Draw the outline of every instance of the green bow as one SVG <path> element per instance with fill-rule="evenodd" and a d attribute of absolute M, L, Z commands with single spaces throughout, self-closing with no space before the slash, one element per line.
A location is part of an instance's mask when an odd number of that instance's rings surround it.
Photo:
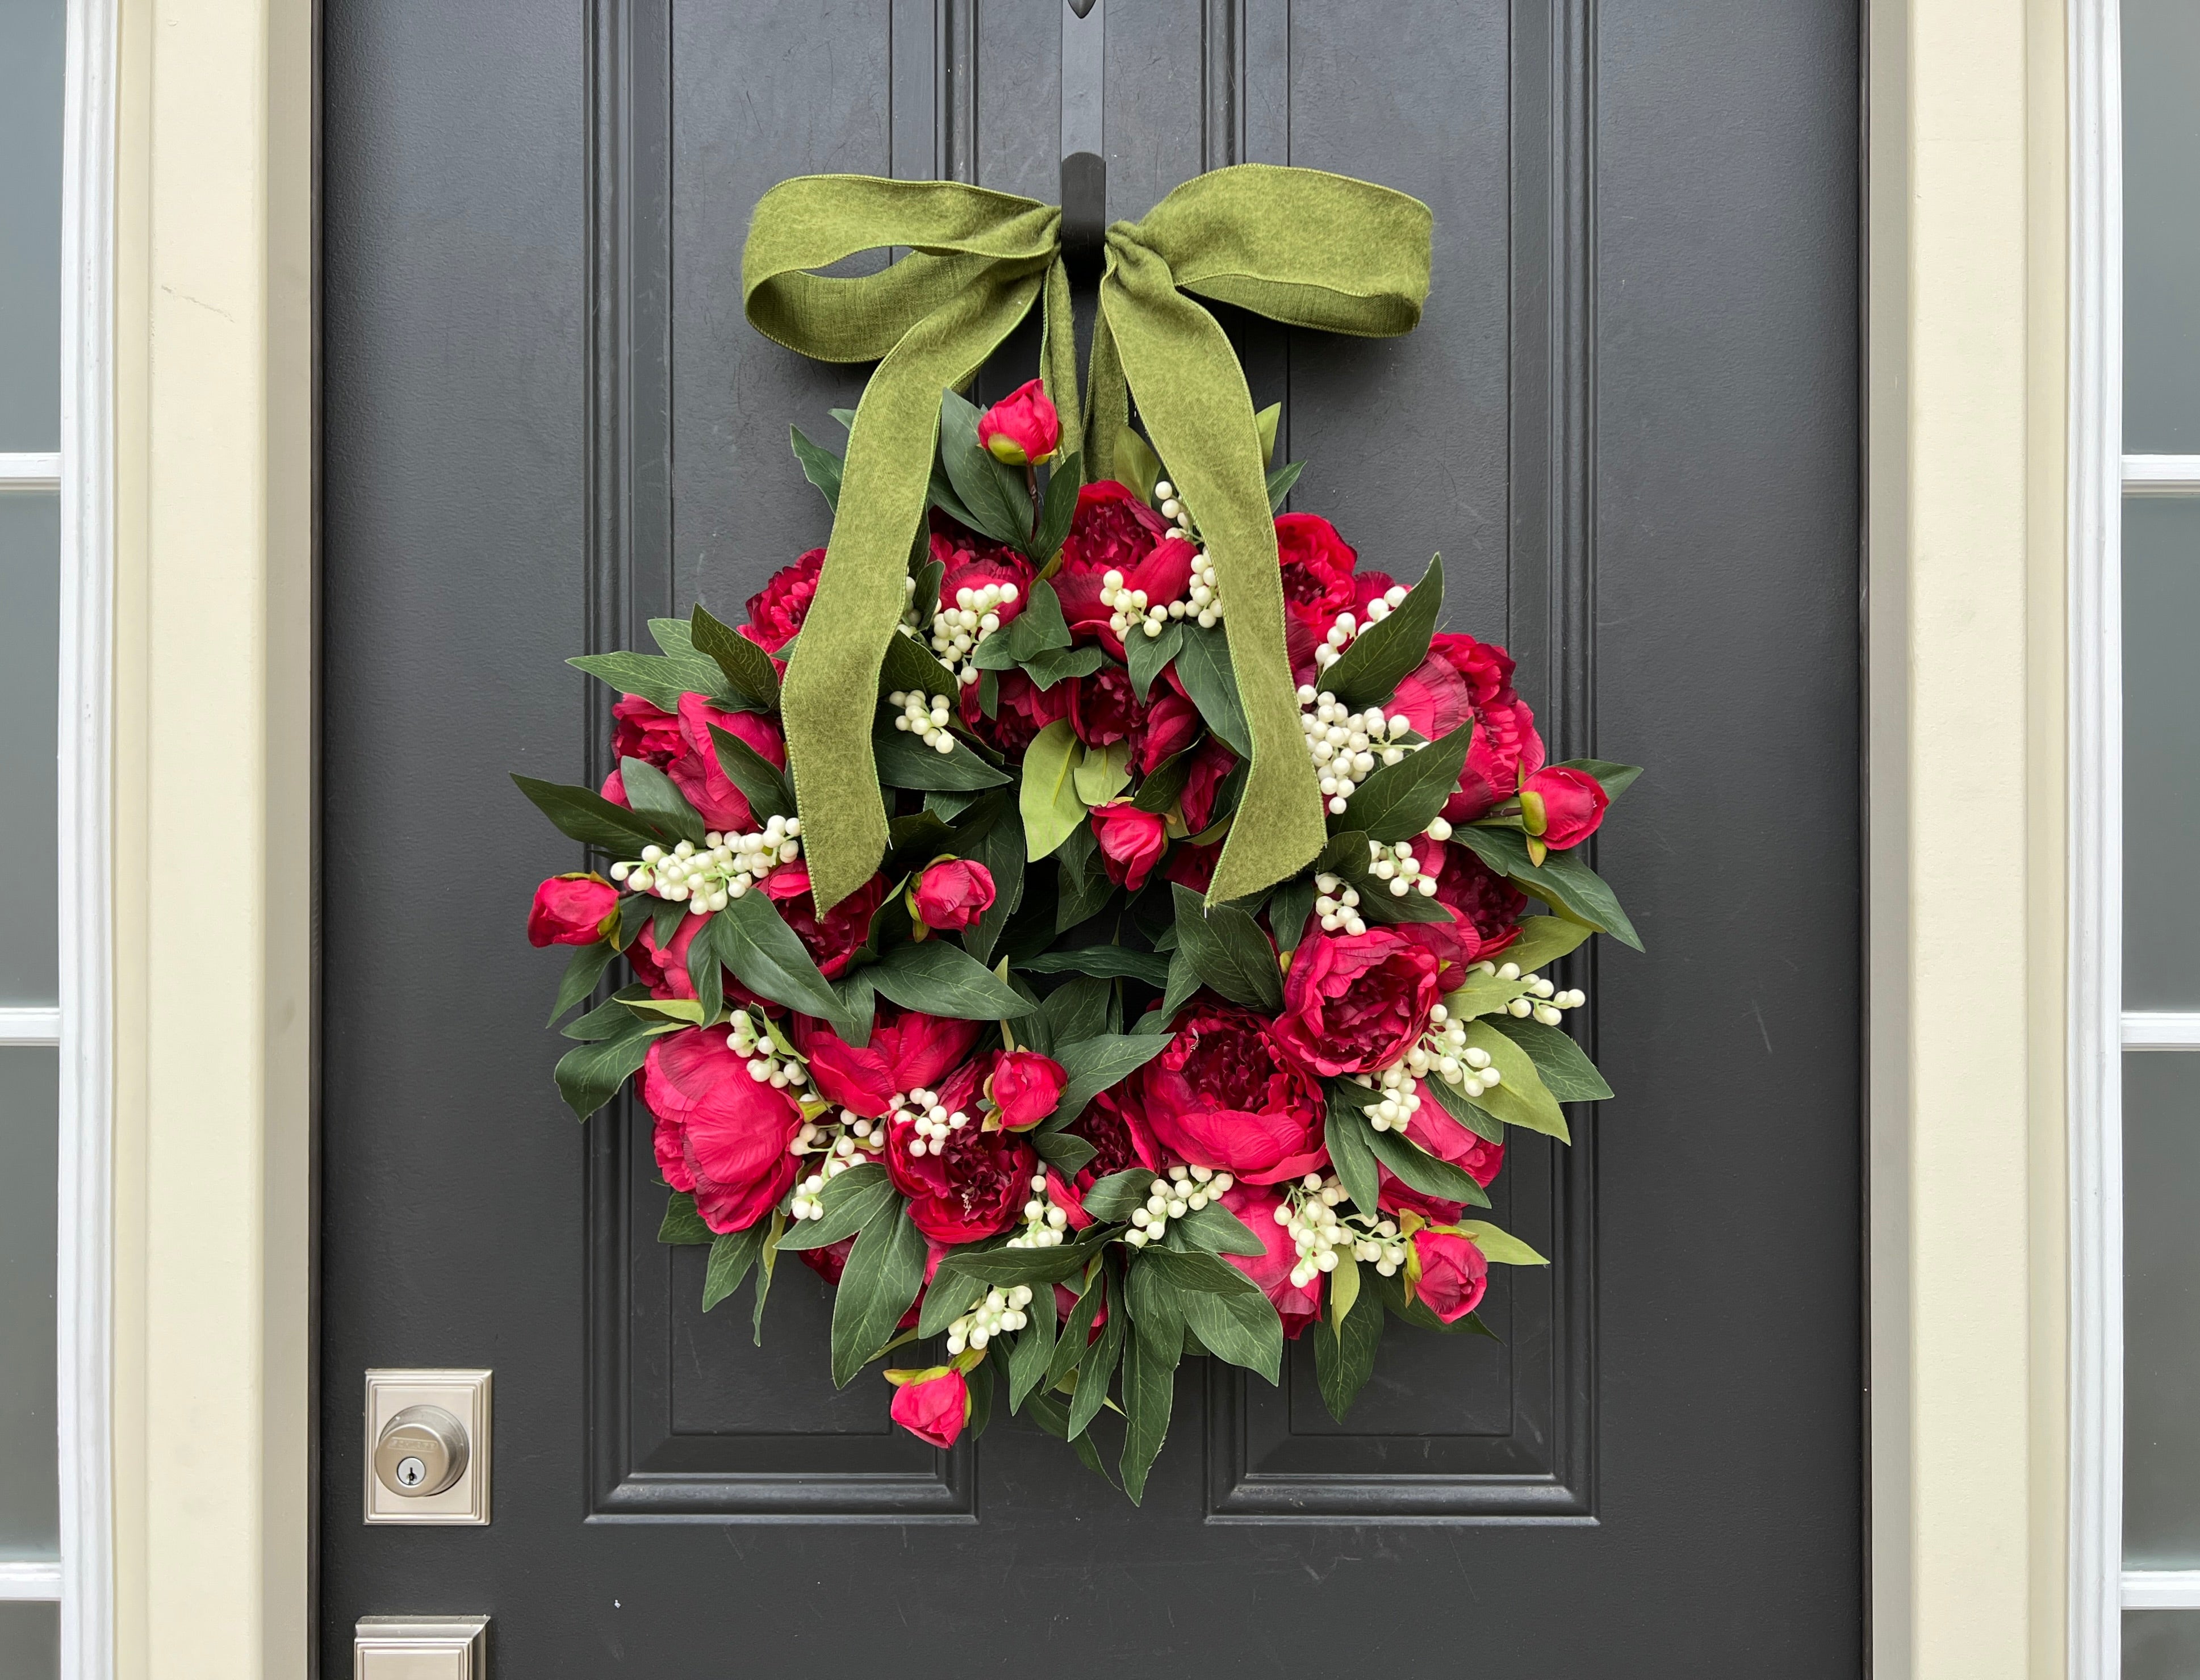
<path fill-rule="evenodd" d="M 1112 477 L 1132 395 L 1215 565 L 1231 659 L 1254 750 L 1248 781 L 1210 889 L 1211 901 L 1244 896 L 1290 876 L 1313 859 L 1326 840 L 1322 805 L 1305 750 L 1285 641 L 1279 563 L 1251 398 L 1227 336 L 1190 292 L 1297 325 L 1372 337 L 1401 334 L 1416 325 L 1429 283 L 1431 214 L 1420 202 L 1384 188 L 1313 170 L 1247 164 L 1199 176 L 1168 194 L 1141 222 L 1112 225 L 1092 348 L 1091 419 L 1080 426 L 1071 313 L 1054 206 L 958 184 L 822 175 L 781 182 L 759 201 L 743 256 L 743 299 L 751 324 L 778 342 L 825 361 L 879 361 L 856 411 L 826 562 L 782 686 L 782 708 L 814 895 L 822 912 L 868 881 L 886 851 L 888 825 L 869 741 L 875 706 L 849 702 L 874 694 L 888 638 L 898 632 L 910 541 L 924 516 L 943 388 L 963 386 L 1044 292 L 1043 378 L 1072 441 L 1083 433 L 1088 479 Z M 909 246 L 912 255 L 874 275 L 838 278 L 814 273 L 863 250 Z"/>

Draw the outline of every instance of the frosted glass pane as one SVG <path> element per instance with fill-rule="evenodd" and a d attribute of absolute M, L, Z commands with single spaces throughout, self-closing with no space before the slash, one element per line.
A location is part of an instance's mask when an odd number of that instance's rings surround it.
<path fill-rule="evenodd" d="M 2126 253 L 2126 383 L 2124 448 L 2132 453 L 2200 454 L 2200 8 L 2191 0 L 2122 0 Z"/>
<path fill-rule="evenodd" d="M 54 1555 L 58 1545 L 56 1373 L 56 1304 L 57 1165 L 57 1051 L 50 1047 L 0 1047 L 0 1558 Z"/>
<path fill-rule="evenodd" d="M 2200 1568 L 2200 1053 L 2130 1052 L 2123 1057 L 2126 1223 L 2126 1339 L 2125 1560 L 2133 1568 Z"/>
<path fill-rule="evenodd" d="M 7 723 L 0 734 L 0 1004 L 52 1004 L 57 994 L 57 916 L 53 880 L 56 851 L 59 526 L 57 500 L 52 494 L 0 493 L 0 716 Z"/>
<path fill-rule="evenodd" d="M 59 1674 L 57 1607 L 51 1603 L 0 1602 L 0 1675 L 6 1680 L 54 1680 Z"/>
<path fill-rule="evenodd" d="M 2189 1680 L 2200 1674 L 2200 1612 L 2184 1610 L 2147 1610 L 2126 1612 L 2123 1618 L 2123 1680 Z"/>
<path fill-rule="evenodd" d="M 0 452 L 50 452 L 58 448 L 60 366 L 60 249 L 64 21 L 64 0 L 0 0 Z"/>
<path fill-rule="evenodd" d="M 2127 500 L 2124 509 L 2125 663 L 2125 992 L 2127 1007 L 2138 1010 L 2200 1010 L 2200 500 L 2140 499 Z"/>

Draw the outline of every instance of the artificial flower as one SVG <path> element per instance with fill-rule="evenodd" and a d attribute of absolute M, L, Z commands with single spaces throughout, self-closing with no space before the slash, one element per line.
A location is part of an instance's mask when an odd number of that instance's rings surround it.
<path fill-rule="evenodd" d="M 1062 430 L 1058 413 L 1039 379 L 1031 380 L 986 409 L 980 418 L 976 432 L 980 444 L 1000 461 L 1014 467 L 1050 458 L 1059 445 Z"/>
<path fill-rule="evenodd" d="M 910 914 L 925 928 L 936 932 L 957 932 L 974 925 L 996 901 L 996 887 L 987 866 L 968 859 L 950 858 L 933 863 L 921 873 L 907 893 Z"/>
<path fill-rule="evenodd" d="M 588 945 L 614 934 L 619 922 L 618 889 L 591 872 L 554 876 L 541 882 L 535 891 L 528 919 L 527 932 L 530 943 L 539 948 L 552 945 Z"/>
<path fill-rule="evenodd" d="M 1433 1006 L 1439 1000 L 1438 957 L 1401 929 L 1382 926 L 1360 934 L 1311 934 L 1296 947 L 1284 986 L 1284 1012 L 1276 1028 L 1282 1046 L 1302 1065 L 1325 1076 L 1372 1072 L 1396 1063 L 1426 1030 Z"/>
<path fill-rule="evenodd" d="M 800 1161 L 788 1149 L 802 1121 L 801 1106 L 787 1092 L 751 1076 L 746 1058 L 729 1047 L 729 1027 L 685 1027 L 652 1043 L 642 1070 L 641 1098 L 655 1119 L 654 1150 L 658 1168 L 672 1188 L 693 1193 L 699 1215 L 711 1231 L 724 1232 L 743 1230 L 769 1212 L 793 1184 Z"/>

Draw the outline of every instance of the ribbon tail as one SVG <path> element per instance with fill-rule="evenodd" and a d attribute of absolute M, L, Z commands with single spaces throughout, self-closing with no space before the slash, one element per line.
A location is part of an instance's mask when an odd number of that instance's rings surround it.
<path fill-rule="evenodd" d="M 1105 305 L 1095 315 L 1086 385 L 1086 427 L 1084 443 L 1086 483 L 1120 478 L 1115 457 L 1117 444 L 1129 424 L 1128 387 Z"/>
<path fill-rule="evenodd" d="M 1082 446 L 1083 425 L 1076 362 L 1074 309 L 1067 270 L 1058 256 L 1049 266 L 1044 284 L 1042 372 L 1044 387 L 1060 419 L 1062 436 L 1074 450 Z"/>

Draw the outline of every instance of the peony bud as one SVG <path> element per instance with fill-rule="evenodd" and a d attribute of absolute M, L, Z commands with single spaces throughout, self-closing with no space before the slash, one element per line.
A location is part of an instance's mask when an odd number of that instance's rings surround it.
<path fill-rule="evenodd" d="M 1109 879 L 1136 893 L 1167 851 L 1166 822 L 1160 814 L 1141 810 L 1127 801 L 1093 809 L 1090 815 Z"/>
<path fill-rule="evenodd" d="M 890 1410 L 893 1420 L 927 1443 L 943 1449 L 952 1446 L 970 1416 L 971 1401 L 963 1373 L 951 1367 L 934 1367 L 920 1373 L 888 1372 L 888 1379 L 898 1384 Z"/>
<path fill-rule="evenodd" d="M 1010 466 L 1021 466 L 1052 456 L 1060 442 L 1061 428 L 1058 413 L 1043 389 L 1042 382 L 1034 378 L 987 409 L 980 419 L 977 432 L 979 442 L 998 460 Z"/>
<path fill-rule="evenodd" d="M 1067 1084 L 1067 1069 L 1051 1058 L 1034 1051 L 1018 1051 L 1004 1053 L 995 1065 L 986 1087 L 1005 1130 L 1025 1131 L 1046 1118 L 1054 1110 Z"/>
<path fill-rule="evenodd" d="M 1598 781 L 1583 771 L 1559 766 L 1536 770 L 1523 780 L 1518 795 L 1525 831 L 1552 850 L 1565 850 L 1594 833 L 1610 801 Z"/>
<path fill-rule="evenodd" d="M 1440 1320 L 1450 1324 L 1473 1310 L 1486 1292 L 1488 1261 L 1477 1246 L 1465 1235 L 1423 1227 L 1413 1232 L 1406 1272 L 1407 1295 L 1424 1302 Z"/>
<path fill-rule="evenodd" d="M 556 876 L 542 882 L 536 890 L 527 922 L 530 942 L 539 948 L 552 945 L 587 945 L 612 936 L 617 926 L 619 891 L 591 872 Z"/>
<path fill-rule="evenodd" d="M 922 873 L 908 892 L 907 901 L 911 916 L 924 928 L 938 932 L 957 932 L 974 925 L 996 901 L 996 887 L 987 866 L 968 860 L 950 858 L 933 863 Z"/>

